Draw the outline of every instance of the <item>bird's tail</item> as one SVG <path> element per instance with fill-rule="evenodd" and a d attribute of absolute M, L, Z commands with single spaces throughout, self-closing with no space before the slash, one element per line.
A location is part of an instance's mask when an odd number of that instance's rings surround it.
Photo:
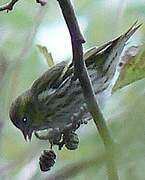
<path fill-rule="evenodd" d="M 104 63 L 107 64 L 105 65 L 110 64 L 110 59 L 111 59 L 115 56 L 119 57 L 124 48 L 126 44 L 126 43 L 131 36 L 139 29 L 142 24 L 137 25 L 137 21 L 138 22 L 137 20 L 126 32 L 118 37 L 104 44 L 99 47 L 94 47 L 87 51 L 84 55 L 84 60 L 85 60 L 87 65 L 91 64 L 92 63 L 99 58 L 96 57 L 101 55 L 99 54 L 104 54 L 105 56 Z"/>
<path fill-rule="evenodd" d="M 112 91 L 112 88 L 117 79 L 117 75 L 116 75 L 118 64 L 119 66 L 120 58 L 121 54 L 128 40 L 136 31 L 141 25 L 142 24 L 137 25 L 137 20 L 125 33 L 114 39 L 108 42 L 97 48 L 93 48 L 86 53 L 84 55 L 84 59 L 90 75 L 91 79 L 94 78 L 93 82 L 94 88 L 96 94 L 101 94 L 101 93 L 106 91 L 109 95 Z M 101 99 L 102 99 L 102 95 L 101 95 Z"/>

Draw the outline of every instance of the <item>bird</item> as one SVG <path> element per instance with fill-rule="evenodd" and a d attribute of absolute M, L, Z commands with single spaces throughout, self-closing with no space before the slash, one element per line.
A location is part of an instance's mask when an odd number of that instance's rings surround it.
<path fill-rule="evenodd" d="M 9 112 L 10 119 L 15 126 L 23 133 L 25 140 L 31 140 L 33 132 L 46 129 L 53 128 L 58 128 L 62 129 L 71 123 L 71 117 L 75 114 L 78 118 L 85 119 L 90 119 L 91 117 L 90 113 L 86 109 L 82 114 L 82 110 L 80 114 L 80 108 L 86 105 L 85 101 L 79 81 L 77 78 L 74 78 L 74 68 L 73 64 L 67 61 L 63 61 L 49 68 L 44 74 L 34 81 L 30 88 L 23 93 L 14 100 L 11 105 Z M 120 61 L 120 57 L 125 46 L 128 40 L 136 31 L 142 24 L 136 25 L 137 23 L 136 21 L 125 33 L 114 39 L 104 44 L 99 47 L 94 47 L 85 53 L 84 54 L 83 59 L 85 62 L 89 76 L 91 80 L 95 94 L 96 100 L 101 104 L 104 100 L 103 98 L 105 97 L 104 93 L 107 92 L 111 93 L 116 71 Z"/>

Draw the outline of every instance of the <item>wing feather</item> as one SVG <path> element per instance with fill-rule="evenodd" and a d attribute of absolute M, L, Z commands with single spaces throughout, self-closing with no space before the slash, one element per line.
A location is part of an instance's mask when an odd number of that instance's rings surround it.
<path fill-rule="evenodd" d="M 48 70 L 40 77 L 35 81 L 34 82 L 31 88 L 31 90 L 34 95 L 38 95 L 39 94 L 47 89 L 52 88 L 57 88 L 61 82 L 59 77 L 62 75 L 64 68 L 67 66 L 68 62 L 66 61 L 62 61 L 64 62 L 61 62 L 55 65 Z"/>
<path fill-rule="evenodd" d="M 135 32 L 141 25 L 136 25 L 137 22 L 135 22 L 128 30 L 128 31 L 116 38 L 106 43 L 99 47 L 94 47 L 88 51 L 84 54 L 84 58 L 87 67 L 91 64 L 95 64 L 96 67 L 98 62 L 99 65 L 99 59 L 103 59 L 101 62 L 103 69 L 103 71 L 107 70 L 110 65 L 111 65 L 112 61 L 113 58 L 114 60 L 113 71 L 115 71 L 117 65 L 119 60 L 119 58 L 127 41 Z M 37 95 L 43 92 L 44 91 L 49 90 L 49 88 L 55 89 L 58 88 L 61 83 L 67 78 L 72 75 L 73 71 L 74 71 L 72 62 L 70 64 L 66 61 L 64 61 L 55 65 L 47 71 L 39 78 L 34 82 L 31 88 L 31 90 L 33 93 L 33 94 Z M 115 58 L 114 57 L 114 56 L 118 56 Z"/>

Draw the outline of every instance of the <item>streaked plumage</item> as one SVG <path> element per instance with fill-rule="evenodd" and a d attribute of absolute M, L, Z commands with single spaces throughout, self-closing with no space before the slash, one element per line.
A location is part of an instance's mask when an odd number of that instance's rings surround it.
<path fill-rule="evenodd" d="M 16 127 L 20 129 L 23 133 L 26 140 L 27 136 L 31 139 L 32 133 L 35 130 L 45 129 L 57 127 L 62 128 L 71 122 L 71 117 L 74 113 L 78 113 L 81 106 L 85 103 L 79 82 L 79 81 L 73 78 L 73 66 L 67 62 L 63 61 L 50 69 L 34 82 L 32 86 L 29 90 L 25 92 L 14 101 L 10 109 L 10 118 Z M 111 91 L 116 71 L 119 62 L 120 56 L 128 39 L 129 39 L 140 26 L 135 26 L 135 23 L 126 33 L 109 42 L 98 48 L 93 48 L 84 55 L 84 59 L 92 82 L 97 99 L 101 104 L 104 100 L 104 92 L 111 93 Z M 90 118 L 89 112 L 85 112 L 82 118 Z"/>

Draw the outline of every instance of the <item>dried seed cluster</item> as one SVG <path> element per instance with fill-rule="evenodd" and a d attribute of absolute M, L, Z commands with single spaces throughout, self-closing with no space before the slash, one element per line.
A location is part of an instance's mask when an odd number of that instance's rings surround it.
<path fill-rule="evenodd" d="M 52 150 L 44 150 L 42 154 L 39 159 L 39 163 L 41 171 L 44 171 L 45 172 L 50 170 L 51 168 L 55 163 L 56 155 L 54 151 Z"/>

